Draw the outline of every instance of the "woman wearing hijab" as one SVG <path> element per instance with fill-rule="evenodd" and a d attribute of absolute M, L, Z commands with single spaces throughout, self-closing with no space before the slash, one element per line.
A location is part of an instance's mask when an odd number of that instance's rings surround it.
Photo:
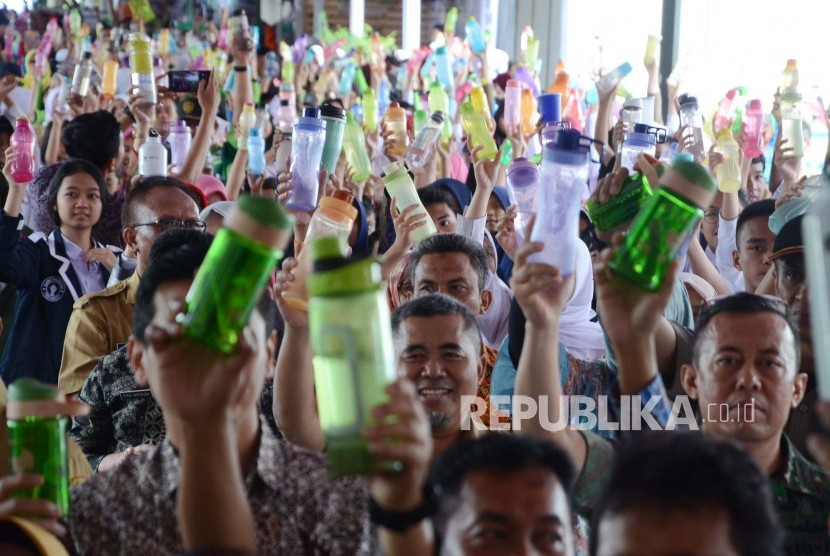
<path fill-rule="evenodd" d="M 488 261 L 488 269 L 485 288 L 492 293 L 492 302 L 484 314 L 477 317 L 482 334 L 487 344 L 491 347 L 498 349 L 508 333 L 510 306 L 513 295 L 509 287 L 496 274 L 497 251 L 495 242 L 489 232 L 485 231 L 483 243 Z"/>

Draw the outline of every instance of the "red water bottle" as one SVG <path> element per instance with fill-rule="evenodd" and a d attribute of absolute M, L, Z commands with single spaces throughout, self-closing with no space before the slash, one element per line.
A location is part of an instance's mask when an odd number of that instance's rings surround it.
<path fill-rule="evenodd" d="M 766 118 L 760 100 L 755 99 L 750 101 L 747 109 L 743 116 L 743 129 L 744 141 L 742 146 L 745 156 L 752 158 L 759 157 L 762 153 L 765 122 Z"/>
<path fill-rule="evenodd" d="M 36 139 L 28 118 L 22 116 L 17 118 L 16 123 L 16 128 L 11 137 L 10 141 L 12 146 L 16 147 L 18 153 L 18 157 L 12 164 L 12 179 L 18 183 L 28 183 L 33 179 L 34 167 L 34 148 Z"/>

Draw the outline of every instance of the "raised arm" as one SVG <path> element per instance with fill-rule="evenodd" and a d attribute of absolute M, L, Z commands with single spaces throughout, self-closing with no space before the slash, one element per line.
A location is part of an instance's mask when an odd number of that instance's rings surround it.
<path fill-rule="evenodd" d="M 220 99 L 218 82 L 214 72 L 210 72 L 210 76 L 207 82 L 200 82 L 197 96 L 199 104 L 202 109 L 202 116 L 193 138 L 193 140 L 178 177 L 187 183 L 195 183 L 201 173 L 210 148 L 215 121 Z"/>

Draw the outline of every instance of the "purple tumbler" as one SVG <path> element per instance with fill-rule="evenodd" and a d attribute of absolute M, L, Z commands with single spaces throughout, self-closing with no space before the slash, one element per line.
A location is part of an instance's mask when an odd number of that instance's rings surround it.
<path fill-rule="evenodd" d="M 538 166 L 525 158 L 520 157 L 515 159 L 508 168 L 506 177 L 509 199 L 511 204 L 515 204 L 517 208 L 517 216 L 514 228 L 519 246 L 524 242 L 524 232 L 530 216 L 535 213 L 540 174 Z"/>
<path fill-rule="evenodd" d="M 175 173 L 180 173 L 191 144 L 191 137 L 189 128 L 184 120 L 178 120 L 170 127 L 170 131 L 168 137 L 168 141 L 171 151 L 171 162 L 173 166 L 172 171 Z"/>
<path fill-rule="evenodd" d="M 285 206 L 290 210 L 310 211 L 315 209 L 317 204 L 319 187 L 318 173 L 323 153 L 326 133 L 325 125 L 321 117 L 319 109 L 310 107 L 304 109 L 302 116 L 297 118 L 293 129 L 292 142 L 291 164 L 290 171 L 293 176 L 293 187 L 290 191 Z"/>

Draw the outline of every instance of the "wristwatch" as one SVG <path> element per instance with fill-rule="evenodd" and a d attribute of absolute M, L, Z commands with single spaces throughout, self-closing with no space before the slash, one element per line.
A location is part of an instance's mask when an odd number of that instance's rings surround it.
<path fill-rule="evenodd" d="M 368 501 L 370 521 L 376 525 L 401 533 L 405 532 L 426 518 L 434 514 L 437 509 L 440 496 L 440 490 L 436 485 L 426 484 L 423 491 L 422 503 L 417 507 L 407 512 L 397 512 L 384 509 L 370 495 Z"/>

